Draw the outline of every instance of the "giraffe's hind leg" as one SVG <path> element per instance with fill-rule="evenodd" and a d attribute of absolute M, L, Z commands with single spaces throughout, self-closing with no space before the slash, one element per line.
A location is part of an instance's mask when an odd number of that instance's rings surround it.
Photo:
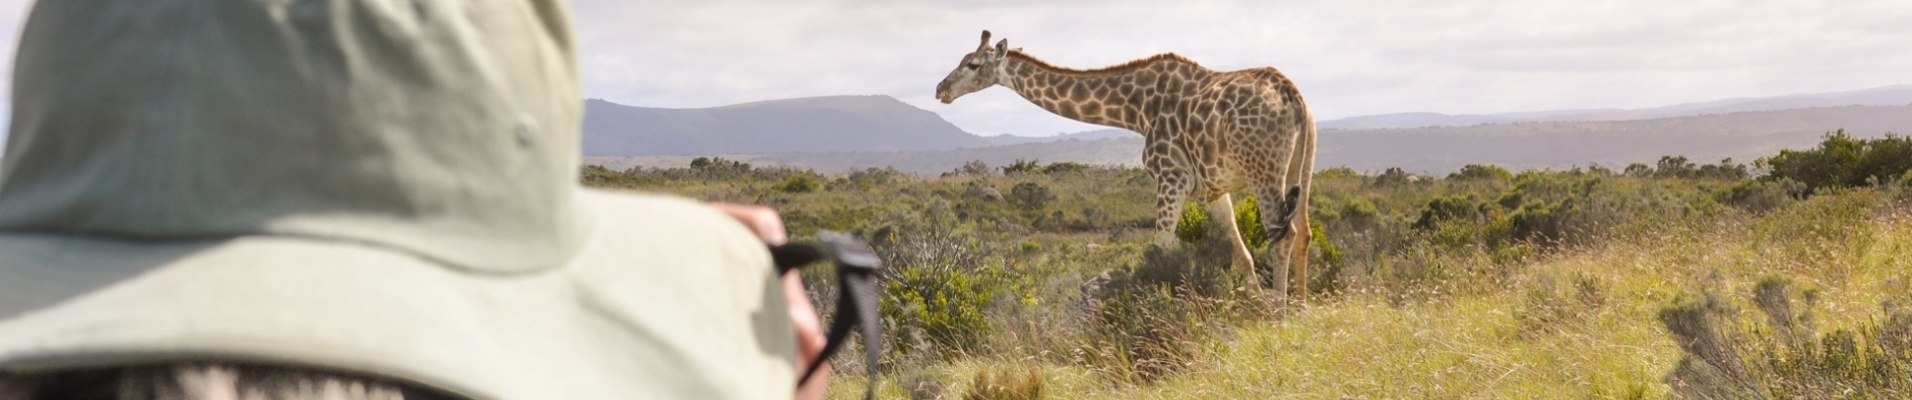
<path fill-rule="evenodd" d="M 1302 130 L 1298 131 L 1287 179 L 1295 184 L 1296 197 L 1295 202 L 1295 240 L 1293 252 L 1296 280 L 1295 284 L 1298 288 L 1299 302 L 1306 305 L 1309 280 L 1308 272 L 1309 266 L 1308 250 L 1312 242 L 1312 230 L 1309 203 L 1316 150 L 1315 146 L 1316 136 L 1312 121 L 1308 121 Z"/>
<path fill-rule="evenodd" d="M 1293 254 L 1290 242 L 1293 236 L 1292 223 L 1294 208 L 1292 199 L 1297 191 L 1292 189 L 1284 192 L 1277 184 L 1257 185 L 1254 189 L 1257 199 L 1257 207 L 1268 244 L 1267 251 L 1269 276 L 1267 280 L 1274 290 L 1274 294 L 1280 303 L 1285 305 L 1289 287 L 1289 261 Z"/>
<path fill-rule="evenodd" d="M 1312 231 L 1308 214 L 1305 210 L 1307 201 L 1304 199 L 1297 201 L 1297 211 L 1291 226 L 1292 237 L 1292 254 L 1294 273 L 1294 281 L 1292 285 L 1299 304 L 1307 304 L 1309 278 L 1308 271 L 1309 263 L 1308 252 L 1312 237 Z"/>

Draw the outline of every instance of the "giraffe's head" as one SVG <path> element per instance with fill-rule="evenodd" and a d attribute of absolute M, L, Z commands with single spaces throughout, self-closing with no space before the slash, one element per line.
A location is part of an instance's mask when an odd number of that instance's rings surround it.
<path fill-rule="evenodd" d="M 951 103 L 958 97 L 1001 83 L 1002 66 L 1008 52 L 1006 39 L 999 41 L 993 48 L 989 46 L 990 32 L 984 30 L 981 36 L 981 43 L 974 51 L 964 56 L 956 68 L 943 80 L 937 86 L 936 97 L 945 104 Z"/>

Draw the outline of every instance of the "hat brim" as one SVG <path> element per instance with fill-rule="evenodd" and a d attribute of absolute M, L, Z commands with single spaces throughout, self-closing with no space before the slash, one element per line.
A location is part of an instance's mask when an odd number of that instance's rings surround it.
<path fill-rule="evenodd" d="M 587 247 L 564 266 L 519 275 L 464 271 L 401 251 L 362 243 L 315 238 L 260 236 L 189 242 L 128 241 L 68 234 L 0 233 L 0 370 L 26 372 L 185 360 L 228 360 L 322 367 L 380 375 L 475 398 L 786 398 L 794 384 L 794 345 L 782 293 L 762 244 L 740 225 L 708 207 L 682 199 L 580 190 L 576 197 L 592 224 Z"/>

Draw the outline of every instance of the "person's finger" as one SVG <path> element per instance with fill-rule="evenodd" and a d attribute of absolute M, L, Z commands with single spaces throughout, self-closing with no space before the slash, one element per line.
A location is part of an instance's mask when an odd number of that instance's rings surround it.
<path fill-rule="evenodd" d="M 798 354 L 796 366 L 799 379 L 806 368 L 819 356 L 827 340 L 824 334 L 821 321 L 814 307 L 810 302 L 798 274 L 786 274 L 783 278 L 786 301 L 796 338 Z M 810 380 L 802 383 L 796 393 L 796 398 L 809 400 L 822 399 L 831 373 L 831 365 L 826 361 Z"/>
<path fill-rule="evenodd" d="M 786 303 L 796 341 L 797 353 L 795 367 L 800 379 L 804 371 L 820 354 L 827 341 L 818 313 L 810 300 L 798 274 L 785 274 L 782 278 Z M 768 244 L 781 244 L 787 242 L 788 234 L 779 215 L 771 208 L 759 206 L 712 202 L 711 206 L 739 221 Z M 826 361 L 810 379 L 802 383 L 795 393 L 795 398 L 803 400 L 819 400 L 823 398 L 832 369 Z"/>
<path fill-rule="evenodd" d="M 760 206 L 725 203 L 711 203 L 710 205 L 744 224 L 768 244 L 781 244 L 787 242 L 788 234 L 779 215 L 771 208 Z"/>

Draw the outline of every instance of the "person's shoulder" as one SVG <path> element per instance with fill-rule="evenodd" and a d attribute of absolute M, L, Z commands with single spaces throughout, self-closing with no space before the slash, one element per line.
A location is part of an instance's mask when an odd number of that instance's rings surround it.
<path fill-rule="evenodd" d="M 580 191 L 580 202 L 583 206 L 579 216 L 591 227 L 593 247 L 622 257 L 663 262 L 667 264 L 719 264 L 752 275 L 768 275 L 771 270 L 767 245 L 740 222 L 704 202 L 675 195 L 594 189 Z"/>
<path fill-rule="evenodd" d="M 728 228 L 736 227 L 738 232 L 749 234 L 738 223 L 704 202 L 675 195 L 644 192 L 608 190 L 587 188 L 579 192 L 580 202 L 586 205 L 585 217 L 597 222 L 628 222 L 649 225 L 661 223 L 680 223 L 695 224 L 699 226 L 686 226 L 681 228 L 715 227 Z"/>

